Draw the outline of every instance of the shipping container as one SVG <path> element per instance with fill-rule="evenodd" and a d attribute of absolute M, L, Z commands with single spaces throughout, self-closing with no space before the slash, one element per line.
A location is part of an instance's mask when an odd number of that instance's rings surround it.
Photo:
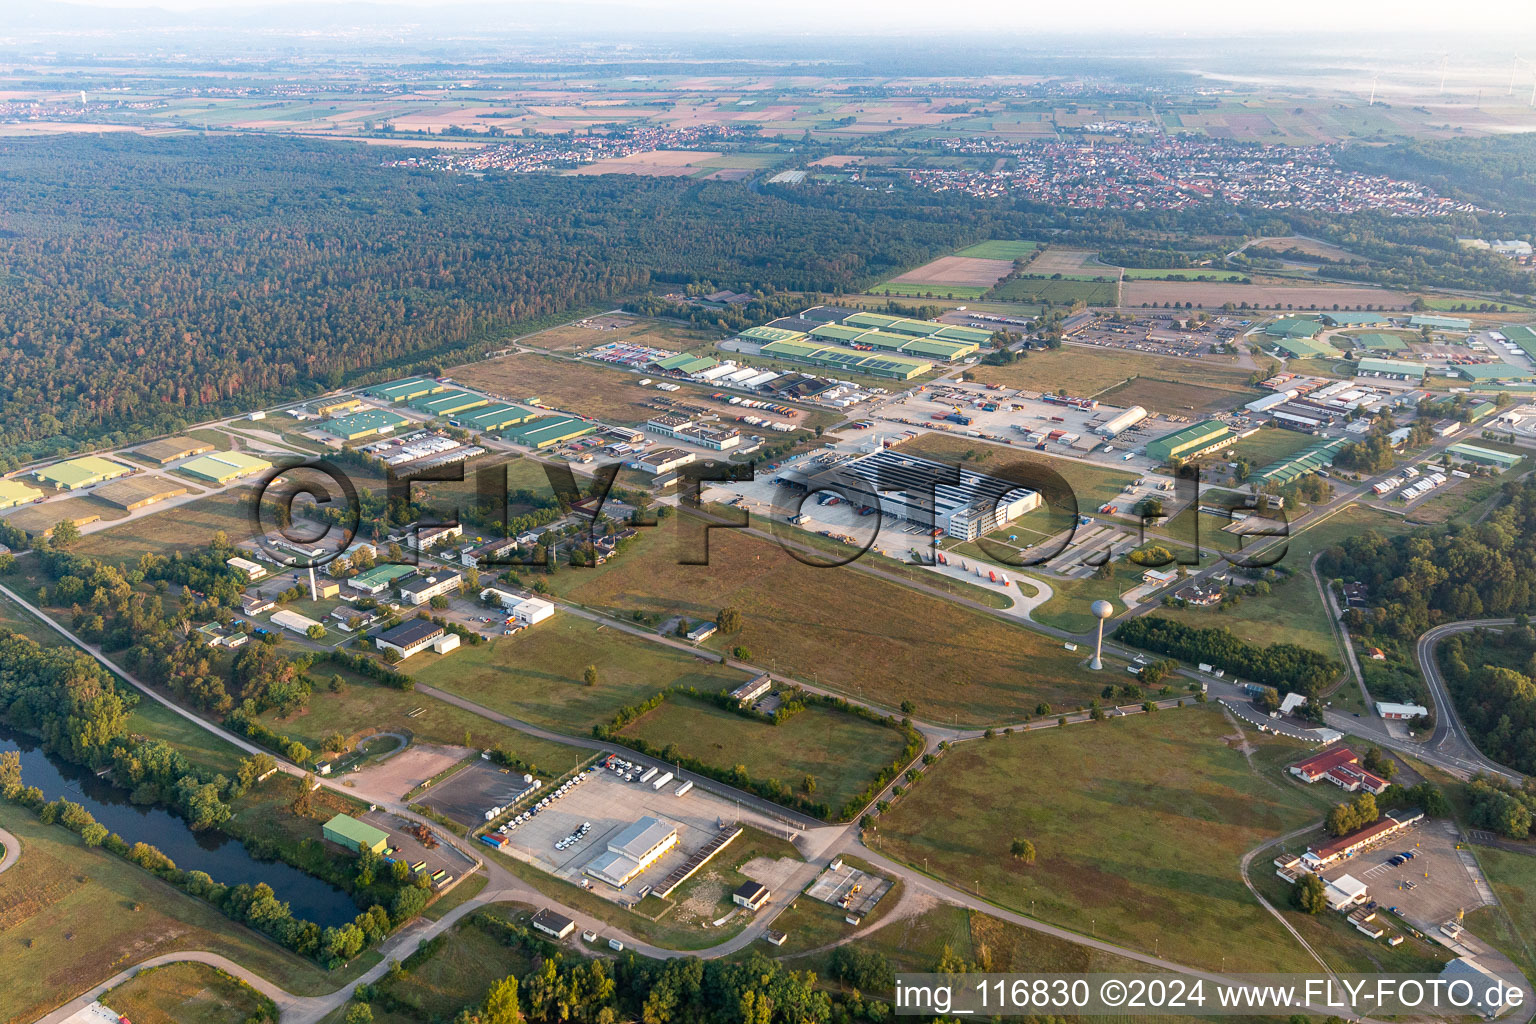
<path fill-rule="evenodd" d="M 653 788 L 659 791 L 674 779 L 673 773 L 669 772 L 665 772 L 652 783 Z"/>
<path fill-rule="evenodd" d="M 640 778 L 640 782 L 649 782 L 657 773 L 658 769 L 654 767 L 651 767 L 642 774 Z"/>
<path fill-rule="evenodd" d="M 678 788 L 675 793 L 675 795 L 681 797 L 690 791 L 694 785 L 692 781 L 684 781 Z"/>

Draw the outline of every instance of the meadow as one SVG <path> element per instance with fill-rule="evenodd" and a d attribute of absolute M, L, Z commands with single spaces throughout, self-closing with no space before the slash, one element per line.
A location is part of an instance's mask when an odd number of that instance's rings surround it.
<path fill-rule="evenodd" d="M 715 705 L 682 697 L 668 700 L 622 730 L 622 735 L 642 739 L 659 751 L 673 745 L 680 754 L 727 770 L 741 764 L 754 779 L 776 779 L 800 791 L 807 775 L 815 780 L 814 797 L 836 808 L 861 791 L 902 751 L 903 741 L 900 732 L 834 709 L 812 706 L 777 725 L 722 709 Z"/>
<path fill-rule="evenodd" d="M 248 985 L 221 970 L 197 962 L 180 962 L 140 971 L 134 977 L 103 994 L 99 1000 L 124 1018 L 142 1024 L 241 1024 L 261 1008 L 266 999 Z"/>
<path fill-rule="evenodd" d="M 981 725 L 1016 720 L 1042 700 L 1076 706 L 1088 699 L 1075 654 L 1062 650 L 1060 643 L 996 617 L 906 588 L 856 567 L 816 568 L 795 559 L 771 541 L 726 528 L 710 531 L 707 565 L 679 565 L 680 551 L 699 558 L 697 545 L 679 546 L 656 530 L 619 559 L 593 571 L 561 573 L 549 582 L 560 596 L 625 619 L 642 614 L 656 621 L 677 615 L 713 620 L 718 609 L 732 605 L 742 612 L 743 628 L 739 634 L 711 639 L 706 646 L 719 651 L 745 646 L 755 663 L 893 710 L 905 699 L 917 704 L 917 717 Z"/>
<path fill-rule="evenodd" d="M 1240 949 L 1243 968 L 1256 971 L 1306 970 L 1311 959 L 1245 889 L 1237 871 L 1242 854 L 1269 838 L 1321 817 L 1330 794 L 1316 794 L 1285 782 L 1281 767 L 1305 751 L 1296 743 L 1237 728 L 1216 705 L 1199 705 L 1088 725 L 1001 737 L 953 748 L 878 824 L 879 848 L 1000 905 L 1090 935 L 1214 970 Z M 1036 864 L 1024 865 L 1008 852 L 1013 838 L 1028 838 L 1037 850 Z"/>

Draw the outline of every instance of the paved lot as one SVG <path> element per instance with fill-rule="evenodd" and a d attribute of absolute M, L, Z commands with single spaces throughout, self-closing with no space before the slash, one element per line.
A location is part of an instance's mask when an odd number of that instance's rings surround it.
<path fill-rule="evenodd" d="M 413 788 L 464 759 L 471 751 L 465 747 L 424 744 L 413 744 L 404 751 L 350 774 L 349 778 L 358 794 L 380 802 L 398 799 Z"/>
<path fill-rule="evenodd" d="M 445 870 L 449 873 L 441 882 L 445 884 L 468 867 L 464 857 L 439 839 L 438 845 L 430 849 L 405 831 L 407 821 L 391 813 L 383 811 L 372 811 L 360 816 L 362 820 L 389 833 L 389 846 L 397 848 L 392 858 L 412 865 L 425 861 L 427 866 L 423 869 L 428 876 L 439 870 Z"/>
<path fill-rule="evenodd" d="M 696 787 L 680 798 L 674 794 L 679 783 L 671 782 L 658 792 L 648 783 L 625 783 L 610 771 L 597 769 L 585 781 L 507 834 L 509 842 L 503 851 L 580 885 L 586 864 L 607 848 L 608 841 L 642 816 L 650 815 L 679 829 L 679 844 L 629 884 L 628 890 L 636 891 L 645 884 L 654 884 L 717 834 L 721 823 L 736 820 L 735 806 Z M 586 821 L 593 825 L 584 839 L 564 850 L 555 850 L 555 843 L 576 831 Z M 593 880 L 592 890 L 615 899 L 620 895 L 611 886 Z"/>
<path fill-rule="evenodd" d="M 807 894 L 813 898 L 837 907 L 844 907 L 851 914 L 862 916 L 868 914 L 893 885 L 891 880 L 862 871 L 844 863 L 839 871 L 829 867 L 808 887 Z"/>
<path fill-rule="evenodd" d="M 524 781 L 524 772 L 501 768 L 489 761 L 481 761 L 471 765 L 428 791 L 421 801 L 441 814 L 472 828 L 483 825 L 485 812 L 493 807 L 510 805 L 531 786 Z"/>
<path fill-rule="evenodd" d="M 1384 907 L 1396 907 L 1400 915 L 1428 934 L 1455 917 L 1459 909 L 1467 912 L 1493 901 L 1479 870 L 1474 876 L 1475 865 L 1467 851 L 1455 849 L 1460 836 L 1453 822 L 1432 819 L 1324 874 L 1330 880 L 1349 873 L 1369 887 L 1369 896 Z M 1402 865 L 1392 866 L 1388 862 L 1392 856 L 1412 849 L 1416 856 Z"/>

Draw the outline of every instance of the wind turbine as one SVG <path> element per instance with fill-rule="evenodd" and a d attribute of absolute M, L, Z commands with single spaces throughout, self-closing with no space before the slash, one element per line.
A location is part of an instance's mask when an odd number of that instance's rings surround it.
<path fill-rule="evenodd" d="M 1442 56 L 1440 64 L 1441 77 L 1440 79 L 1439 94 L 1443 96 L 1445 92 L 1446 81 L 1448 72 L 1449 60 L 1449 53 Z"/>
<path fill-rule="evenodd" d="M 1523 62 L 1517 53 L 1513 58 L 1510 78 L 1507 91 L 1507 95 L 1512 95 L 1515 82 L 1519 68 Z"/>
<path fill-rule="evenodd" d="M 1368 103 L 1368 107 L 1374 105 L 1378 79 L 1379 81 L 1379 72 L 1378 74 L 1373 75 L 1370 96 Z"/>

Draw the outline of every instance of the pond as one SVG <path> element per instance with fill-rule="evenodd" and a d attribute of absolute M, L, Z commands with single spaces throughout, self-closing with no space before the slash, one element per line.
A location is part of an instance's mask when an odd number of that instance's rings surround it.
<path fill-rule="evenodd" d="M 132 803 L 124 790 L 82 768 L 48 754 L 31 738 L 0 724 L 0 751 L 20 751 L 23 784 L 40 788 L 48 800 L 64 798 L 84 806 L 98 822 L 130 843 L 144 841 L 164 852 L 182 870 L 200 870 L 225 885 L 268 883 L 279 899 L 288 902 L 293 916 L 327 927 L 351 922 L 359 910 L 345 891 L 282 862 L 257 860 L 236 838 L 216 829 L 192 831 L 183 819 L 158 806 L 143 806 Z"/>

